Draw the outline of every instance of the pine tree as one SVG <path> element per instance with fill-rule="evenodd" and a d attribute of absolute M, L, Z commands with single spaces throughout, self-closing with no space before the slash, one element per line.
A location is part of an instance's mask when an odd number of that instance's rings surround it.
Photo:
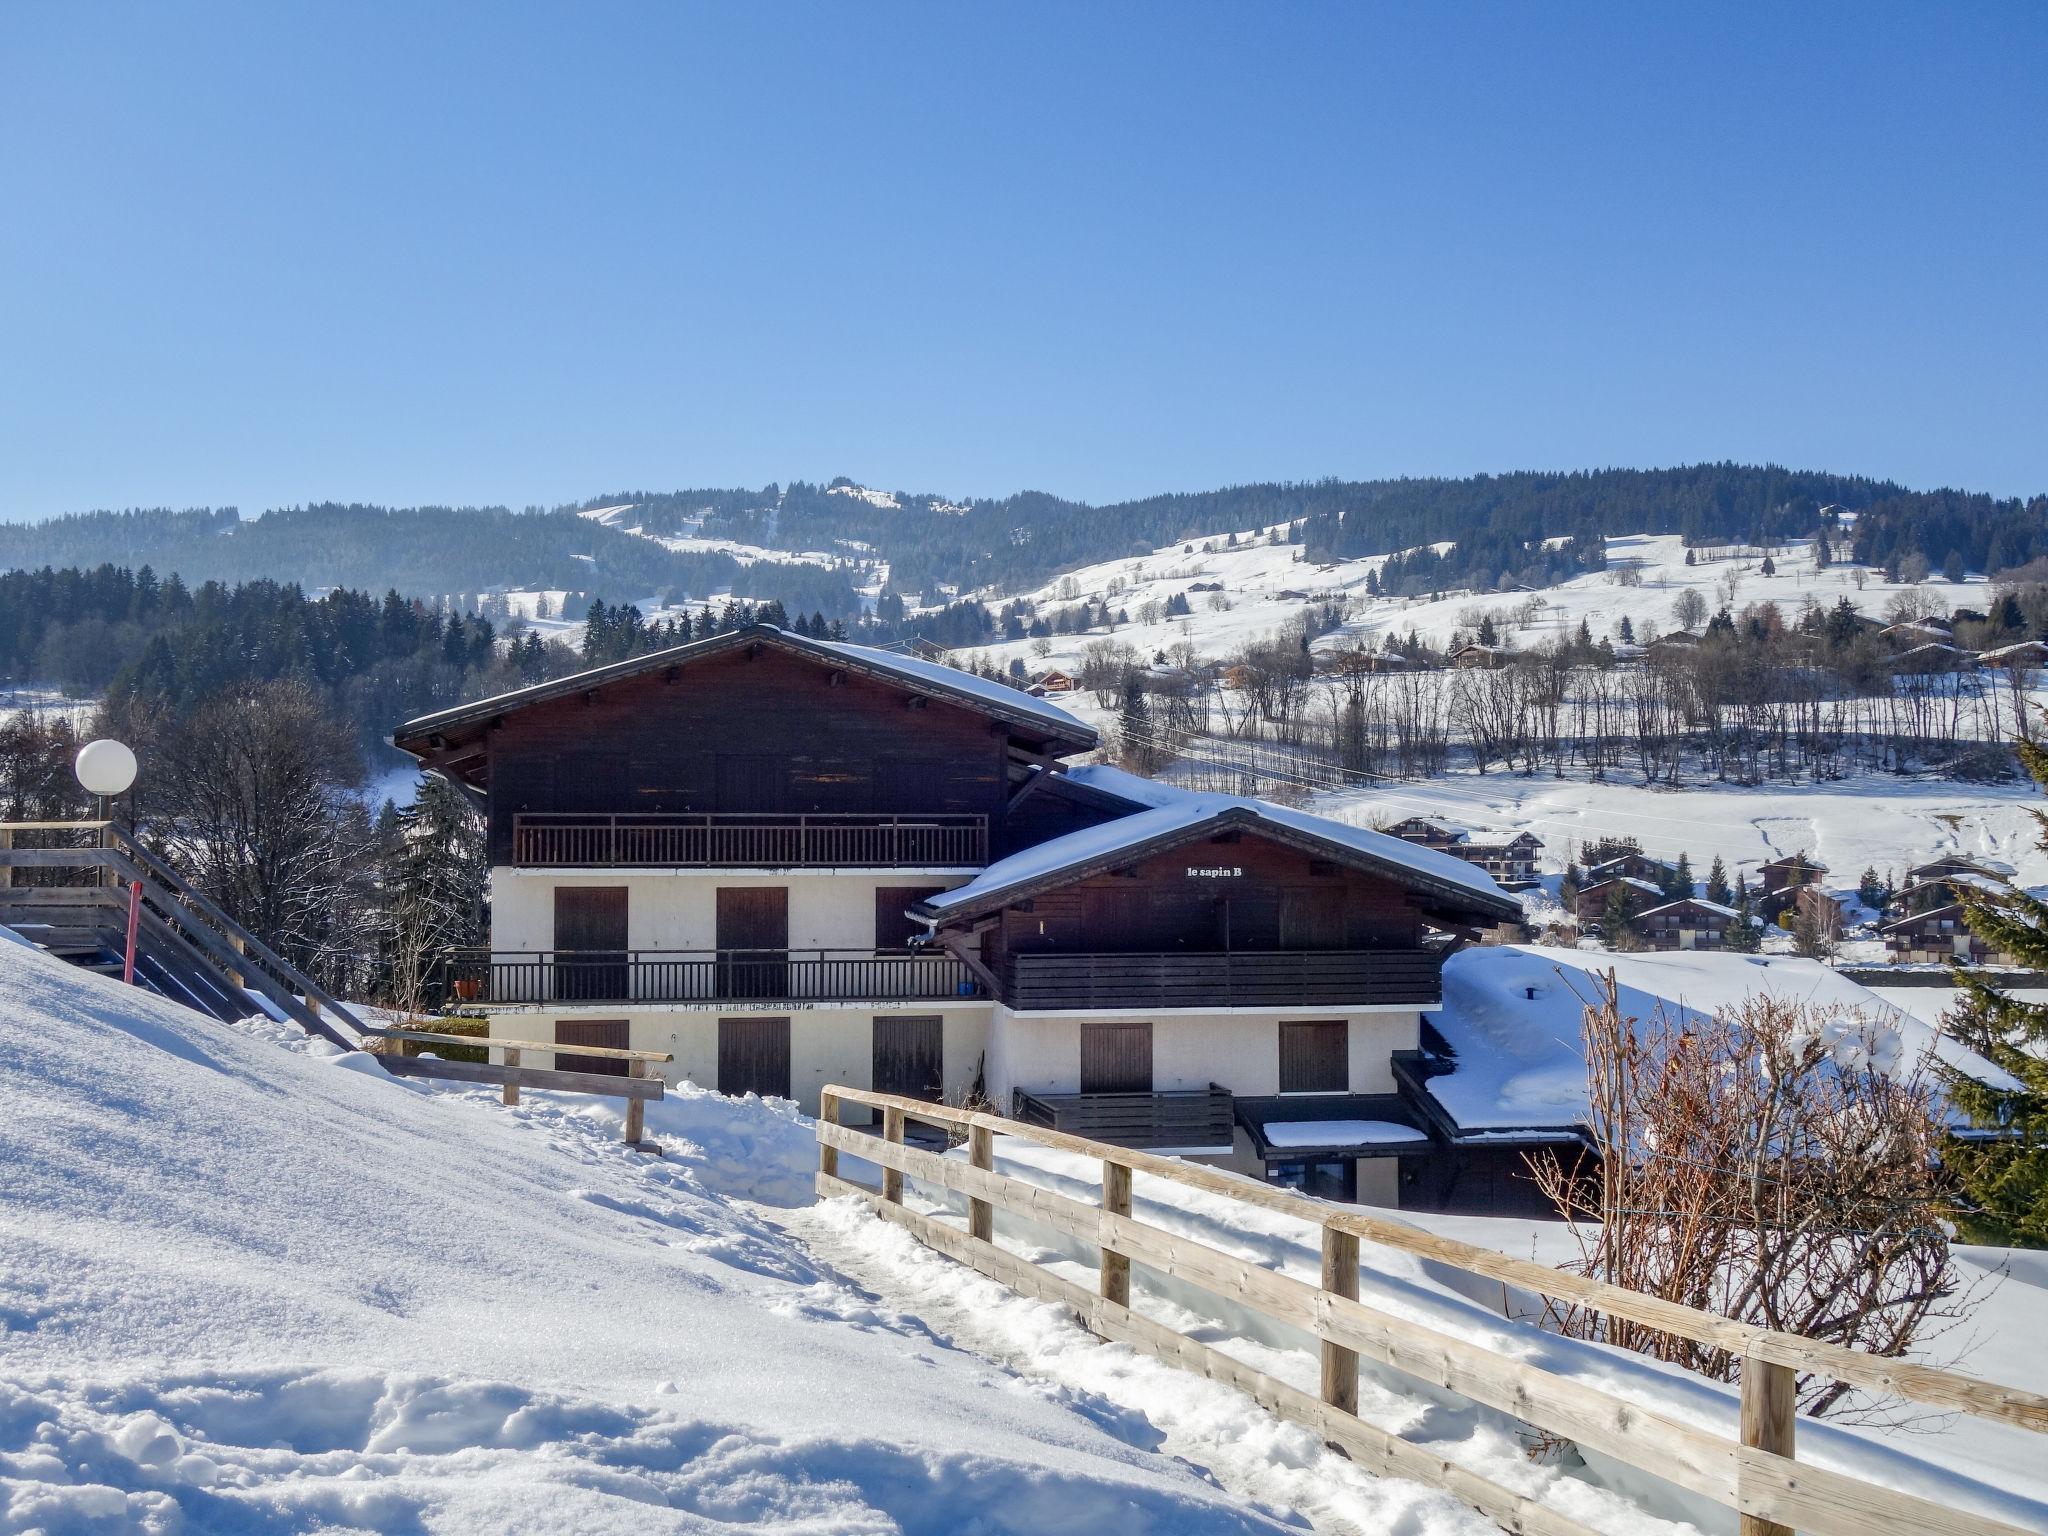
<path fill-rule="evenodd" d="M 1624 614 L 1620 619 L 1617 632 L 1621 641 L 1625 643 L 1633 643 L 1634 639 L 1633 625 L 1628 615 Z"/>
<path fill-rule="evenodd" d="M 1747 882 L 1738 876 L 1735 898 L 1736 920 L 1731 924 L 1728 934 L 1728 948 L 1743 953 L 1755 953 L 1761 949 L 1762 935 L 1754 920 Z"/>
<path fill-rule="evenodd" d="M 1724 906 L 1731 904 L 1734 894 L 1729 883 L 1724 863 L 1721 857 L 1716 855 L 1712 862 L 1706 884 L 1705 899 Z"/>
<path fill-rule="evenodd" d="M 1639 910 L 1638 895 L 1633 885 L 1624 880 L 1616 882 L 1605 903 L 1602 920 L 1603 933 L 1610 947 L 1622 948 L 1633 947 L 1637 937 L 1632 924 Z"/>
<path fill-rule="evenodd" d="M 422 1009 L 442 950 L 478 945 L 484 939 L 484 895 L 488 867 L 483 820 L 459 791 L 438 775 L 422 776 L 412 805 L 396 813 L 396 827 L 385 824 L 388 867 L 384 879 L 390 904 L 390 924 L 386 959 L 387 991 L 397 1006 L 411 1013 Z"/>
<path fill-rule="evenodd" d="M 1667 897 L 1673 901 L 1689 899 L 1695 894 L 1695 882 L 1689 861 L 1689 855 L 1682 851 L 1665 887 Z"/>
<path fill-rule="evenodd" d="M 1118 712 L 1118 739 L 1121 746 L 1125 765 L 1137 772 L 1149 774 L 1157 765 L 1157 757 L 1151 732 L 1151 721 L 1141 678 L 1134 672 L 1125 680 Z"/>
<path fill-rule="evenodd" d="M 2025 1246 L 2048 1246 L 2048 1003 L 2022 1003 L 1975 972 L 1957 966 L 1952 973 L 1965 994 L 1945 1020 L 1959 1040 L 2018 1080 L 2016 1089 L 1999 1089 L 1980 1083 L 1949 1066 L 1943 1069 L 1949 1100 L 1978 1126 L 2003 1132 L 1999 1137 L 1953 1143 L 1947 1155 L 1961 1185 L 1971 1225 L 1981 1240 Z M 1981 940 L 2032 970 L 2048 969 L 2048 901 L 2019 890 L 1995 897 L 1971 888 L 1959 889 L 1968 928 Z M 2028 773 L 2048 791 L 2048 747 L 2021 740 L 2015 744 Z M 2032 811 L 2040 832 L 2039 846 L 2048 851 L 2048 815 Z"/>
<path fill-rule="evenodd" d="M 1766 555 L 1761 562 L 1760 569 L 1761 574 L 1766 577 L 1773 577 L 1776 573 L 1776 567 L 1772 558 Z"/>

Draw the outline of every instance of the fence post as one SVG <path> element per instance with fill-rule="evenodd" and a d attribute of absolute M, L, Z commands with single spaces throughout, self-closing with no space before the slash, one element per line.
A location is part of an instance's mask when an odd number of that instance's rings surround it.
<path fill-rule="evenodd" d="M 883 1136 L 885 1141 L 901 1147 L 904 1140 L 904 1116 L 901 1108 L 893 1104 L 885 1107 L 883 1113 Z M 882 1176 L 883 1199 L 892 1203 L 902 1204 L 903 1176 L 901 1170 L 884 1165 Z"/>
<path fill-rule="evenodd" d="M 838 1096 L 829 1090 L 821 1091 L 819 1116 L 820 1124 L 838 1126 L 841 1122 L 840 1102 Z M 836 1178 L 839 1173 L 837 1148 L 827 1143 L 821 1135 L 818 1152 L 818 1170 L 821 1175 Z"/>
<path fill-rule="evenodd" d="M 1100 1295 L 1106 1300 L 1128 1308 L 1130 1300 L 1130 1260 L 1125 1256 L 1104 1245 L 1100 1250 Z M 1108 1214 L 1130 1216 L 1132 1174 L 1128 1166 L 1105 1159 L 1102 1164 L 1101 1208 Z"/>
<path fill-rule="evenodd" d="M 14 883 L 14 867 L 10 864 L 0 867 L 0 887 L 12 887 Z M 14 845 L 14 832 L 10 829 L 0 829 L 0 850 L 12 851 Z"/>
<path fill-rule="evenodd" d="M 508 1081 L 503 1085 L 502 1100 L 506 1106 L 517 1106 L 520 1101 L 520 1089 L 516 1082 Z M 515 1047 L 506 1047 L 503 1051 L 503 1064 L 509 1068 L 519 1067 L 521 1060 L 521 1051 Z"/>
<path fill-rule="evenodd" d="M 1746 1447 L 1791 1459 L 1795 1456 L 1796 1392 L 1797 1377 L 1793 1368 L 1750 1355 L 1744 1357 L 1741 1376 L 1740 1417 L 1741 1442 Z M 1740 1536 L 1796 1536 L 1791 1527 L 1743 1512 L 1739 1519 Z"/>
<path fill-rule="evenodd" d="M 636 1097 L 627 1099 L 624 1128 L 624 1141 L 630 1147 L 638 1149 L 643 1139 L 645 1100 Z M 628 1063 L 628 1078 L 637 1080 L 646 1078 L 646 1062 L 636 1059 Z"/>
<path fill-rule="evenodd" d="M 992 1172 L 993 1166 L 992 1148 L 993 1134 L 989 1128 L 980 1124 L 972 1124 L 969 1129 L 969 1161 L 974 1168 Z M 993 1206 L 987 1201 L 970 1197 L 970 1236 L 985 1242 L 993 1242 Z"/>
<path fill-rule="evenodd" d="M 1359 1272 L 1359 1240 L 1355 1234 L 1325 1226 L 1322 1231 L 1321 1287 L 1324 1292 L 1350 1300 L 1357 1300 Z M 1357 1412 L 1359 1358 L 1356 1352 L 1325 1340 L 1321 1344 L 1321 1400 L 1328 1406 L 1350 1415 Z"/>

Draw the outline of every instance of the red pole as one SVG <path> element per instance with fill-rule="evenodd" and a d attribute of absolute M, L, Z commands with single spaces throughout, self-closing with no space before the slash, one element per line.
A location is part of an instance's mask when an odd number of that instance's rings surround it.
<path fill-rule="evenodd" d="M 129 896 L 127 929 L 123 979 L 125 984 L 134 985 L 140 902 L 143 888 L 138 880 L 131 883 Z"/>

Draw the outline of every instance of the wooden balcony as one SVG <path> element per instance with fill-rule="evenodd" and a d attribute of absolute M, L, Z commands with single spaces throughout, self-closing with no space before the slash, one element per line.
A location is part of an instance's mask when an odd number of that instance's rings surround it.
<path fill-rule="evenodd" d="M 1231 1091 L 1212 1083 L 1206 1090 L 1052 1095 L 1014 1091 L 1013 1117 L 1021 1122 L 1126 1147 L 1145 1149 L 1229 1149 L 1234 1139 L 1234 1101 Z"/>
<path fill-rule="evenodd" d="M 1007 956 L 999 972 L 1002 1002 L 1018 1010 L 1161 1009 L 1227 1007 L 1256 1008 L 1435 1005 L 1441 1001 L 1441 951 L 1402 948 L 1398 950 L 1147 953 L 1020 953 Z"/>
<path fill-rule="evenodd" d="M 705 813 L 673 814 L 520 813 L 513 817 L 512 858 L 519 867 L 634 868 L 979 867 L 987 862 L 987 817 L 980 815 Z"/>
<path fill-rule="evenodd" d="M 969 971 L 951 956 L 927 952 L 718 950 L 714 951 L 533 952 L 458 950 L 442 956 L 438 988 L 445 1004 L 529 1005 L 567 1003 L 639 1004 L 724 1002 L 943 1002 L 985 996 Z"/>

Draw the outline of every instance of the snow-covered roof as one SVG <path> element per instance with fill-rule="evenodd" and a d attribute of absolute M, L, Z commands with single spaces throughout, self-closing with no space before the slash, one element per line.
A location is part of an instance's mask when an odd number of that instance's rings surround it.
<path fill-rule="evenodd" d="M 1929 876 L 1906 887 L 1906 894 L 1934 887 L 1952 888 L 1965 887 L 1993 896 L 2002 897 L 2011 895 L 2011 887 L 2005 882 L 1991 875 L 1969 871 L 1956 871 Z"/>
<path fill-rule="evenodd" d="M 1504 919 L 1520 917 L 1521 906 L 1478 867 L 1438 851 L 1385 834 L 1251 798 L 1189 791 L 1110 768 L 1092 765 L 1069 771 L 1077 782 L 1147 807 L 1129 816 L 1064 835 L 996 861 L 969 883 L 923 900 L 915 910 L 933 919 L 1002 905 L 1012 892 L 1066 875 L 1077 878 L 1152 844 L 1170 845 L 1215 823 L 1229 823 L 1308 840 L 1477 912 Z"/>
<path fill-rule="evenodd" d="M 1996 665 L 2016 661 L 2024 661 L 2030 658 L 2037 660 L 2048 654 L 2048 642 L 2031 640 L 1979 652 L 1977 657 L 1980 661 Z"/>
<path fill-rule="evenodd" d="M 1661 897 L 1664 893 L 1659 887 L 1648 881 L 1632 876 L 1612 876 L 1581 886 L 1579 894 L 1582 896 L 1615 884 L 1627 885 L 1639 890 Z"/>
<path fill-rule="evenodd" d="M 1427 1089 L 1461 1130 L 1563 1129 L 1578 1124 L 1586 1114 L 1583 1009 L 1597 994 L 1597 976 L 1614 971 L 1623 1013 L 1647 1020 L 1661 1008 L 1672 1018 L 1701 1019 L 1758 993 L 1804 1003 L 1833 1015 L 1849 1035 L 1860 1013 L 1871 1049 L 1889 1053 L 1908 1069 L 1929 1051 L 1979 1081 L 2002 1087 L 2014 1086 L 2006 1074 L 1931 1025 L 1817 961 L 1686 950 L 1629 954 L 1506 945 L 1463 949 L 1448 959 L 1443 972 L 1444 1002 L 1430 1020 L 1457 1056 L 1455 1071 L 1429 1079 Z"/>
<path fill-rule="evenodd" d="M 1264 1122 L 1261 1130 L 1271 1148 L 1332 1148 L 1423 1143 L 1429 1140 L 1427 1132 L 1390 1120 L 1289 1120 Z"/>
<path fill-rule="evenodd" d="M 1732 919 L 1738 918 L 1740 914 L 1737 910 L 1728 906 L 1697 897 L 1686 897 L 1648 910 L 1639 915 L 1645 918 L 1659 913 L 1681 907 L 1694 907 Z"/>

